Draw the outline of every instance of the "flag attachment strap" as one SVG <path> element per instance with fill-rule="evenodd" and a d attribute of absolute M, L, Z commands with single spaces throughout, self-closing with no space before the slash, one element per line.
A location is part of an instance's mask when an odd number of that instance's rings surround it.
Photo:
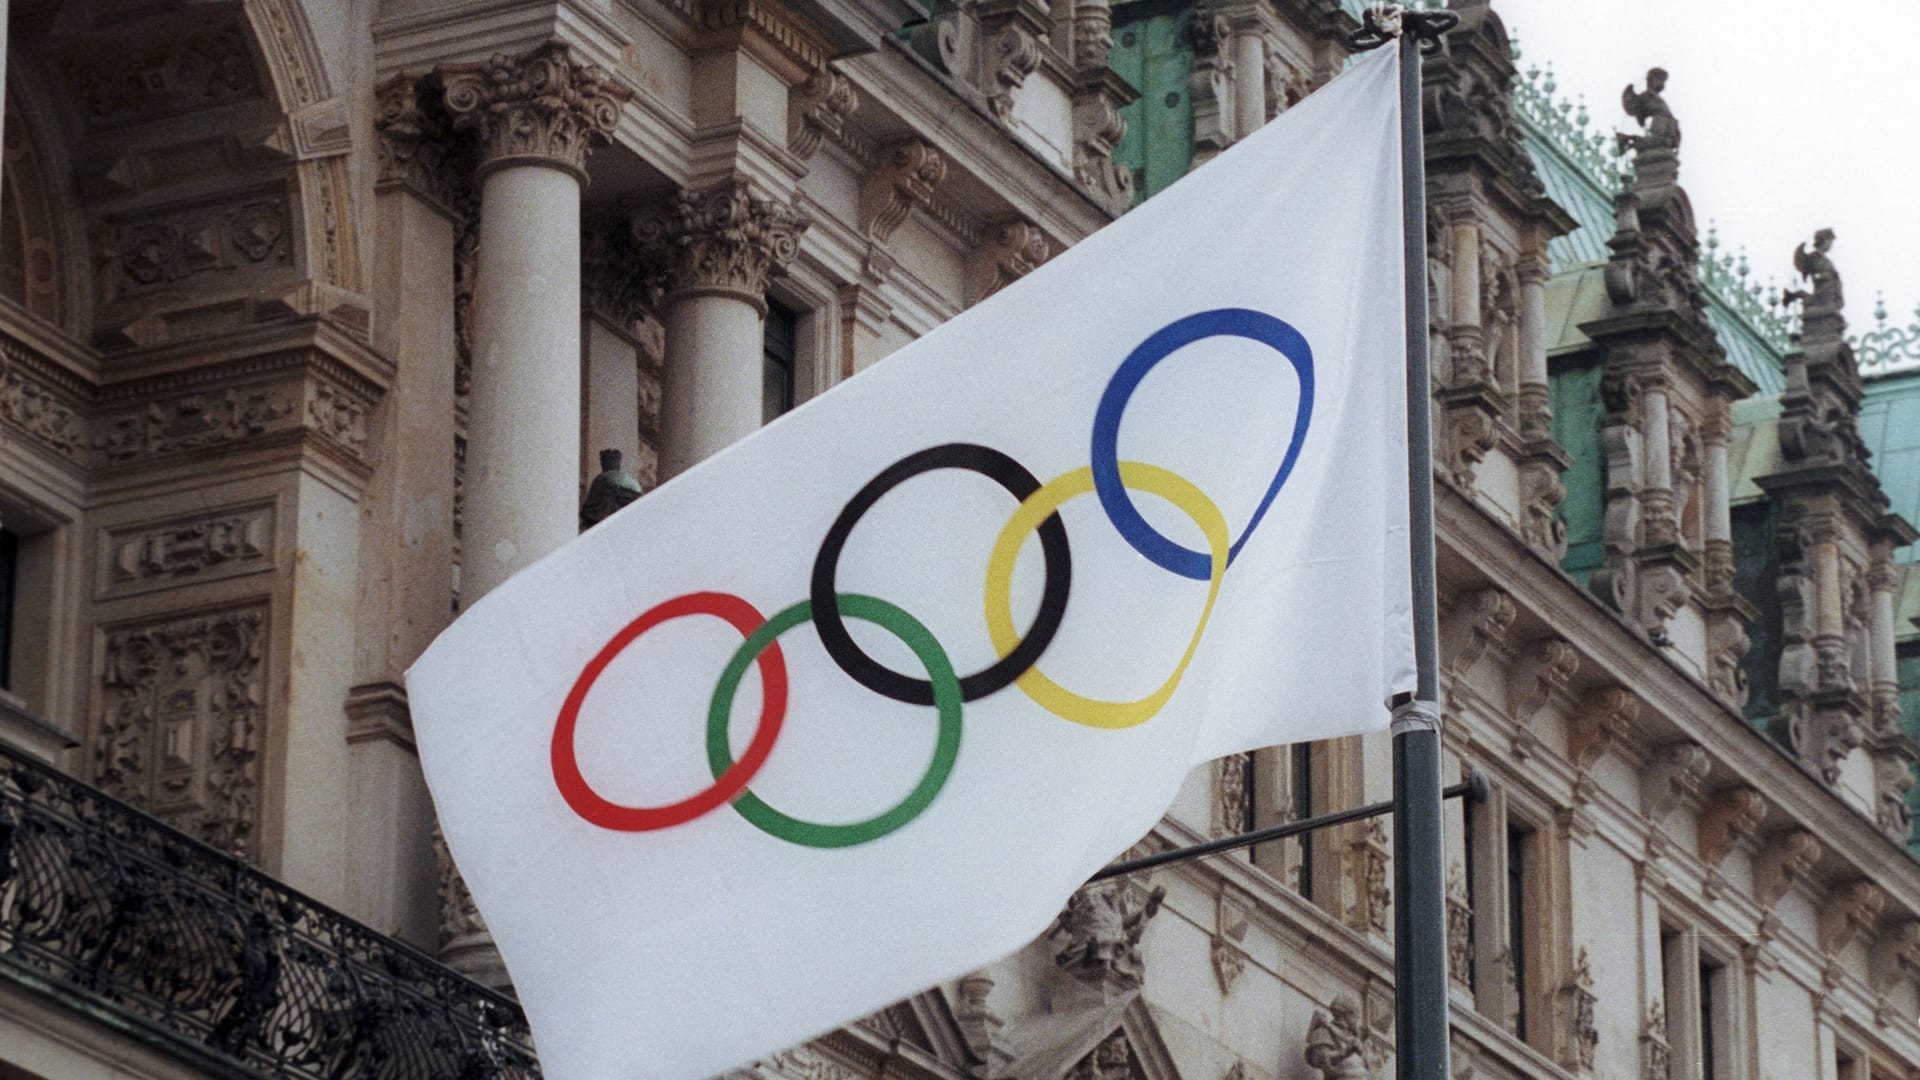
<path fill-rule="evenodd" d="M 1442 720 L 1442 715 L 1438 702 L 1418 699 L 1409 699 L 1395 704 L 1392 715 L 1391 733 L 1396 736 L 1406 732 L 1419 731 L 1439 731 Z"/>

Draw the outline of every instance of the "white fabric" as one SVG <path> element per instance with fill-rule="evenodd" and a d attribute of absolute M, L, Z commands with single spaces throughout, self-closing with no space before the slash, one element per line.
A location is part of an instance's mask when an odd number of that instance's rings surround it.
<path fill-rule="evenodd" d="M 421 758 L 450 848 L 506 960 L 550 1080 L 695 1080 L 778 1050 L 1013 951 L 1043 931 L 1076 886 L 1155 824 L 1191 766 L 1248 748 L 1384 728 L 1386 695 L 1413 685 L 1406 557 L 1402 255 L 1396 61 L 1386 48 L 1163 194 L 892 357 L 660 488 L 482 598 L 428 649 L 407 678 Z M 937 443 L 974 442 L 1011 455 L 1043 483 L 1088 465 L 1095 409 L 1122 360 L 1158 330 L 1198 311 L 1246 308 L 1289 323 L 1311 344 L 1316 395 L 1293 473 L 1229 569 L 1186 676 L 1156 716 L 1121 731 L 1081 726 L 1044 710 L 1016 685 L 966 703 L 953 773 L 923 814 L 878 840 L 824 849 L 769 836 L 728 805 L 670 828 L 630 833 L 590 824 L 563 799 L 550 761 L 557 716 L 587 662 L 640 613 L 681 594 L 715 591 L 740 596 L 767 617 L 807 597 L 816 548 L 850 497 L 889 464 Z M 1238 541 L 1292 438 L 1301 386 L 1290 357 L 1242 337 L 1211 337 L 1175 350 L 1138 384 L 1119 427 L 1119 457 L 1171 469 L 1206 493 Z M 715 617 L 663 622 L 617 654 L 581 701 L 574 745 L 583 778 L 605 799 L 632 806 L 672 803 L 713 784 L 704 731 L 716 682 L 744 635 Z M 806 622 L 778 638 L 792 687 L 784 728 L 749 791 L 788 815 L 832 823 L 869 818 L 906 797 L 934 754 L 935 709 L 884 698 L 847 677 Z M 989 550 L 1017 504 L 1007 491 L 973 472 L 941 468 L 895 487 L 850 532 L 836 587 L 894 603 L 928 626 L 963 676 L 995 661 L 982 604 Z M 1168 572 L 1129 548 L 1093 493 L 1063 504 L 1072 562 L 1067 612 L 1038 669 L 1075 692 L 1114 700 L 1144 697 L 1175 669 L 1205 603 L 1209 583 Z M 1043 579 L 1039 544 L 1029 535 L 1012 579 L 1016 625 L 1033 620 Z M 739 687 L 728 737 L 737 758 L 757 731 L 762 687 L 755 667 Z M 880 663 L 921 678 L 915 656 L 880 628 L 850 618 L 854 638 Z M 1133 492 L 1135 505 L 1169 540 L 1205 551 L 1197 528 L 1155 496 Z"/>

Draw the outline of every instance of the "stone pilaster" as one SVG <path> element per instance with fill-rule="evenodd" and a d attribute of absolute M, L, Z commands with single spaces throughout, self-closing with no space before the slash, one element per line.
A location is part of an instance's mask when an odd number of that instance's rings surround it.
<path fill-rule="evenodd" d="M 642 253 L 660 267 L 666 284 L 662 306 L 666 340 L 663 376 L 661 478 L 666 479 L 758 428 L 764 422 L 762 398 L 762 341 L 768 283 L 794 259 L 809 220 L 789 206 L 753 195 L 747 179 L 737 176 L 705 191 L 679 193 L 667 208 L 637 217 L 632 227 Z"/>

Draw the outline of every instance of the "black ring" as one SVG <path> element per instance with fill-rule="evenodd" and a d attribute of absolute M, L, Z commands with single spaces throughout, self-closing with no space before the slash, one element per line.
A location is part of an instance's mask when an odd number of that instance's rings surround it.
<path fill-rule="evenodd" d="M 918 451 L 884 469 L 849 500 L 823 539 L 813 567 L 810 586 L 815 626 L 823 647 L 841 669 L 870 691 L 907 704 L 933 705 L 932 682 L 900 674 L 874 661 L 855 643 L 838 612 L 836 568 L 852 530 L 868 510 L 892 488 L 921 473 L 948 467 L 972 471 L 995 481 L 1022 503 L 1042 486 L 1036 477 L 1013 458 L 993 448 L 967 443 L 950 443 Z M 1071 578 L 1071 556 L 1064 524 L 1057 512 L 1048 516 L 1037 528 L 1044 558 L 1045 580 L 1038 613 L 1028 633 L 1010 653 L 992 665 L 960 679 L 963 702 L 976 700 L 1008 686 L 1035 665 L 1064 620 Z"/>

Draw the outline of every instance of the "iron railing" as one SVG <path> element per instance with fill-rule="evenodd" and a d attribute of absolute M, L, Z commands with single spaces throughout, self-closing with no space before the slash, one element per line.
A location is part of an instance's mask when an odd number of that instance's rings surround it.
<path fill-rule="evenodd" d="M 523 1015 L 515 1003 L 447 969 L 422 952 L 362 925 L 237 860 L 0 744 L 0 977 L 8 965 L 48 984 L 203 1045 L 260 1074 L 327 1080 L 533 1080 L 540 1075 Z"/>

